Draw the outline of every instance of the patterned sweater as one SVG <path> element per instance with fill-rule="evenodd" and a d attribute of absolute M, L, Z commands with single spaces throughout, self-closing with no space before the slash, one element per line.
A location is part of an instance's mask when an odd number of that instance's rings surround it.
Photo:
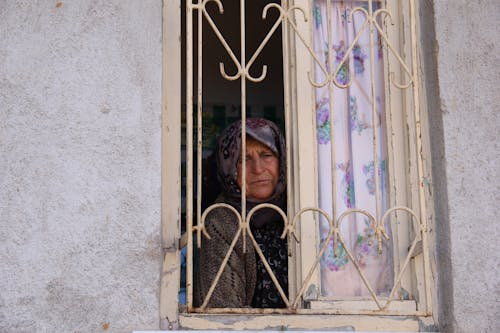
<path fill-rule="evenodd" d="M 255 250 L 250 237 L 246 234 L 246 252 L 243 251 L 243 240 L 241 232 L 228 261 L 207 305 L 208 307 L 223 308 L 253 307 L 260 308 L 283 308 L 285 304 Z M 239 229 L 237 219 L 231 211 L 221 207 L 209 213 L 205 222 L 206 229 L 211 238 L 202 237 L 201 247 L 198 251 L 194 298 L 195 306 L 200 306 L 207 295 L 213 281 Z M 288 284 L 287 240 L 279 238 L 283 229 L 279 221 L 270 221 L 260 228 L 252 227 L 252 233 L 259 247 L 274 273 L 284 292 L 287 296 Z"/>
<path fill-rule="evenodd" d="M 220 208 L 209 213 L 205 222 L 206 229 L 211 238 L 202 237 L 201 248 L 198 249 L 197 268 L 195 283 L 194 306 L 201 306 L 224 259 L 239 228 L 237 220 L 233 212 L 225 208 Z M 208 303 L 208 307 L 221 308 L 250 307 L 256 282 L 256 262 L 255 253 L 250 238 L 246 235 L 246 252 L 243 251 L 243 241 L 240 234 L 224 270 Z"/>

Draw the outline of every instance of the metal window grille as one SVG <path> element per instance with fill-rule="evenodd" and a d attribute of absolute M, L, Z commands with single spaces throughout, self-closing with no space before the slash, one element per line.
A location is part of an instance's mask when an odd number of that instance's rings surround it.
<path fill-rule="evenodd" d="M 245 42 L 249 27 L 245 24 L 247 0 L 240 0 L 240 13 L 224 13 L 224 5 L 222 0 L 186 0 L 186 111 L 186 174 L 187 178 L 186 191 L 187 268 L 187 309 L 192 312 L 218 313 L 222 312 L 243 313 L 311 313 L 396 315 L 428 315 L 432 312 L 431 303 L 430 270 L 427 237 L 425 178 L 423 167 L 418 65 L 415 0 L 389 1 L 394 6 L 408 6 L 409 52 L 404 58 L 388 37 L 385 25 L 380 25 L 381 19 L 388 24 L 395 19 L 386 1 L 376 1 L 382 4 L 381 8 L 374 10 L 374 0 L 361 0 L 365 4 L 352 10 L 363 13 L 365 20 L 362 28 L 379 34 L 387 54 L 392 55 L 406 82 L 401 84 L 397 82 L 393 73 L 387 73 L 390 88 L 408 92 L 411 97 L 406 100 L 406 113 L 414 127 L 409 133 L 414 137 L 409 141 L 414 144 L 417 185 L 413 192 L 417 198 L 415 206 L 393 206 L 382 212 L 380 206 L 378 162 L 374 164 L 377 204 L 376 216 L 362 209 L 351 209 L 344 212 L 336 220 L 318 207 L 295 207 L 289 204 L 287 215 L 276 206 L 261 204 L 246 214 L 246 192 L 242 189 L 241 213 L 227 204 L 216 204 L 201 212 L 202 157 L 203 119 L 202 115 L 203 95 L 203 23 L 205 21 L 226 51 L 237 70 L 235 74 L 227 74 L 225 64 L 220 62 L 220 75 L 227 80 L 240 82 L 241 96 L 241 119 L 244 125 L 246 118 L 246 93 L 249 82 L 258 83 L 265 79 L 268 67 L 263 67 L 260 76 L 252 76 L 250 70 L 273 34 L 280 28 L 283 34 L 285 53 L 290 49 L 288 44 L 290 35 L 306 49 L 311 63 L 319 65 L 327 78 L 325 82 L 319 83 L 310 78 L 310 86 L 328 85 L 330 91 L 347 88 L 349 84 L 339 83 L 336 78 L 342 64 L 351 57 L 354 44 L 349 45 L 339 66 L 324 67 L 314 53 L 312 44 L 302 33 L 299 24 L 312 24 L 311 9 L 284 0 L 279 3 L 271 2 L 263 9 L 262 18 L 272 11 L 278 12 L 278 18 L 253 54 L 247 56 Z M 297 223 L 306 212 L 315 212 L 324 216 L 330 222 L 329 238 L 333 238 L 334 248 L 341 244 L 369 291 L 373 302 L 377 306 L 372 310 L 357 310 L 305 309 L 302 302 L 313 273 L 326 249 L 328 242 L 324 242 L 317 252 L 312 268 L 298 284 L 297 291 L 286 296 L 252 235 L 248 222 L 255 211 L 265 206 L 275 209 L 282 215 L 286 226 L 284 231 L 290 242 L 300 242 L 301 235 L 297 230 Z M 339 232 L 339 225 L 347 215 L 357 213 L 366 215 L 374 225 L 379 245 L 389 238 L 384 228 L 384 222 L 390 215 L 398 212 L 408 214 L 410 224 L 414 231 L 406 256 L 394 278 L 394 285 L 388 297 L 382 299 L 373 291 L 362 270 L 357 264 Z M 257 254 L 262 260 L 278 289 L 287 307 L 283 309 L 213 309 L 205 307 L 231 254 L 237 239 L 247 234 Z M 239 218 L 239 229 L 201 308 L 193 308 L 193 239 L 197 238 L 197 245 L 203 246 L 204 221 L 208 213 L 218 207 L 225 207 L 233 211 Z M 400 311 L 390 306 L 398 300 L 397 292 L 403 275 L 408 269 L 410 261 L 416 254 L 418 248 L 422 249 L 423 258 L 422 266 L 425 295 L 425 305 L 417 310 Z M 240 49 L 236 52 L 231 48 L 207 9 L 209 3 L 215 4 L 222 15 L 239 15 Z M 293 140 L 302 140 L 294 137 L 294 125 L 290 107 L 285 101 L 285 129 L 288 164 L 293 160 L 291 148 Z M 290 67 L 288 63 L 293 54 L 285 54 L 284 91 L 286 101 L 291 100 L 292 91 Z M 242 152 L 245 152 L 246 134 L 242 130 Z M 294 195 L 292 186 L 287 186 L 289 202 Z M 292 179 L 292 166 L 287 167 L 288 182 Z M 246 167 L 244 162 L 242 168 L 243 183 L 245 183 Z M 372 38 L 370 60 L 375 57 Z M 373 150 L 377 157 L 377 138 L 375 138 Z M 193 51 L 195 42 L 198 50 L 196 60 Z M 197 21 L 197 32 L 193 31 L 193 21 Z M 195 208 L 193 200 L 195 193 L 198 200 Z M 197 142 L 192 142 L 196 131 Z M 332 159 L 336 152 L 332 147 Z M 330 5 L 333 0 L 324 0 Z M 372 88 L 376 84 L 372 77 Z M 373 117 L 377 116 L 374 106 Z M 195 226 L 192 221 L 198 221 Z"/>

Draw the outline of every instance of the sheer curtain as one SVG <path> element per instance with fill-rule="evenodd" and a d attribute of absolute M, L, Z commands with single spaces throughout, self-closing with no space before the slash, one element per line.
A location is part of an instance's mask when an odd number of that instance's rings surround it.
<path fill-rule="evenodd" d="M 336 206 L 335 220 L 348 209 L 365 209 L 378 219 L 382 215 L 387 205 L 386 148 L 386 136 L 384 124 L 384 83 L 382 55 L 378 34 L 374 32 L 373 68 L 376 96 L 372 96 L 372 72 L 370 54 L 370 32 L 368 27 L 361 29 L 366 19 L 362 11 L 355 12 L 349 22 L 351 11 L 356 7 L 368 8 L 367 1 L 346 1 L 332 0 L 328 11 L 327 0 L 314 0 L 314 39 L 315 53 L 329 74 L 340 68 L 335 78 L 337 85 L 349 85 L 345 88 L 333 87 L 333 93 L 329 86 L 335 83 L 330 82 L 324 86 L 316 88 L 317 137 L 319 189 L 319 206 L 331 215 Z M 388 294 L 393 283 L 392 250 L 389 242 L 383 241 L 383 253 L 379 254 L 377 237 L 374 237 L 375 229 L 366 216 L 356 213 L 348 216 L 340 226 L 341 236 L 375 292 L 379 295 Z M 337 256 L 334 256 L 332 239 L 327 240 L 329 224 L 324 220 L 319 223 L 322 242 L 329 241 L 328 249 L 321 261 L 322 296 L 330 297 L 341 296 L 362 296 L 370 294 L 341 244 L 337 244 Z M 378 135 L 378 154 L 381 213 L 377 217 L 374 171 L 374 130 Z M 315 82 L 324 82 L 328 79 L 324 70 L 316 63 L 315 74 Z M 335 147 L 335 160 L 332 174 L 332 160 L 331 147 L 332 143 Z M 331 21 L 331 35 L 329 44 L 327 23 L 329 16 Z M 352 44 L 355 44 L 344 64 L 342 60 Z M 373 104 L 376 108 L 377 114 L 373 122 L 372 112 Z M 332 190 L 332 176 L 336 178 L 336 188 Z M 330 51 L 333 61 L 329 67 L 328 61 Z M 358 34 L 362 35 L 357 42 L 353 42 Z M 333 113 L 333 125 L 329 120 Z M 373 1 L 374 11 L 377 4 Z"/>

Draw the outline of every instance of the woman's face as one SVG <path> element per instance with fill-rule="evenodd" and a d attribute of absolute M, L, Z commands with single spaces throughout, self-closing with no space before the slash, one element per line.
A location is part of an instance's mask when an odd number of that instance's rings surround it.
<path fill-rule="evenodd" d="M 278 181 L 279 175 L 279 160 L 272 150 L 258 141 L 247 137 L 246 144 L 246 197 L 259 200 L 265 200 L 272 196 Z M 242 164 L 240 160 L 238 164 L 238 171 L 237 178 L 238 184 L 242 189 Z"/>

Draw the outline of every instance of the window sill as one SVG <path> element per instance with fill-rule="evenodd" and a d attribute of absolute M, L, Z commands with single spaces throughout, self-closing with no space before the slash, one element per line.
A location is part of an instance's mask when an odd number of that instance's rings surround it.
<path fill-rule="evenodd" d="M 221 330 L 262 330 L 271 331 L 302 330 L 307 331 L 314 330 L 315 332 L 323 330 L 328 331 L 342 331 L 371 332 L 375 331 L 406 332 L 418 332 L 423 329 L 428 332 L 434 327 L 432 317 L 400 316 L 349 315 L 290 314 L 284 315 L 274 314 L 249 315 L 227 314 L 201 314 L 195 313 L 191 314 L 181 313 L 179 316 L 179 327 L 188 330 L 212 330 L 216 331 Z"/>

